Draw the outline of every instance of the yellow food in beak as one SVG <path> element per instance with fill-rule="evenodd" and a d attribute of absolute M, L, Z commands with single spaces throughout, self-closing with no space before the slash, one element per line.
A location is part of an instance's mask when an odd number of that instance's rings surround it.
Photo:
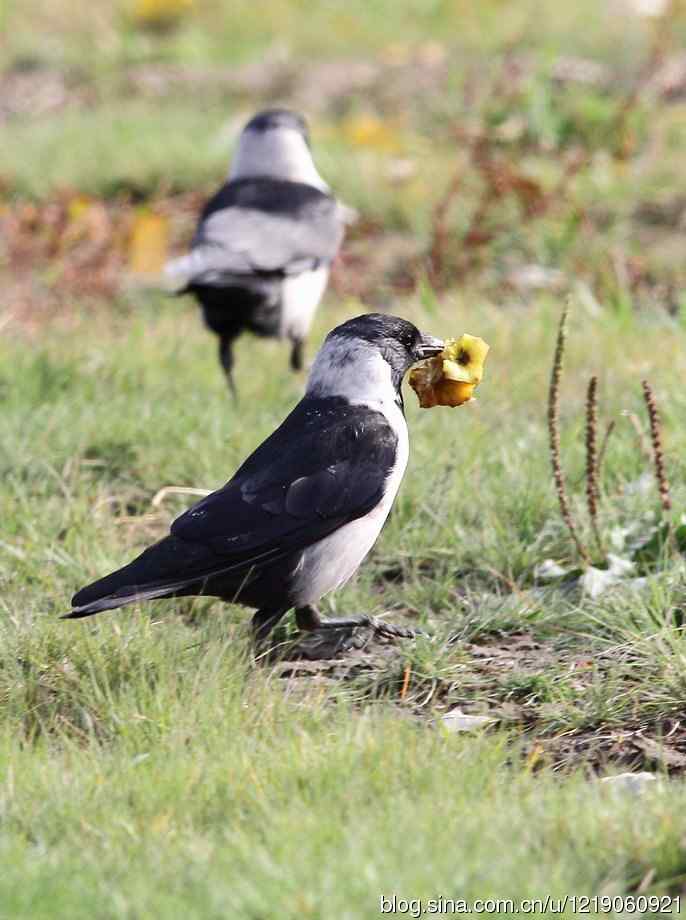
<path fill-rule="evenodd" d="M 461 405 L 472 399 L 474 390 L 482 380 L 484 363 L 490 347 L 483 339 L 465 333 L 458 339 L 447 340 L 442 353 L 417 365 L 410 372 L 409 383 L 418 395 L 420 407 L 429 408 L 440 405 L 453 407 Z"/>

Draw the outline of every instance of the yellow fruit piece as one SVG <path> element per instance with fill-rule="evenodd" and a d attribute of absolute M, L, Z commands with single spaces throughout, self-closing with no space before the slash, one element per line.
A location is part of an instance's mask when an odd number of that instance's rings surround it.
<path fill-rule="evenodd" d="M 409 382 L 419 398 L 420 407 L 429 408 L 440 405 L 453 407 L 461 405 L 472 399 L 474 390 L 482 380 L 484 363 L 490 347 L 483 339 L 465 333 L 458 339 L 447 340 L 442 353 L 417 365 L 410 373 Z"/>
<path fill-rule="evenodd" d="M 464 333 L 458 340 L 446 340 L 446 345 L 441 356 L 443 360 L 443 375 L 450 379 L 478 385 L 483 377 L 483 368 L 490 346 L 481 338 Z"/>

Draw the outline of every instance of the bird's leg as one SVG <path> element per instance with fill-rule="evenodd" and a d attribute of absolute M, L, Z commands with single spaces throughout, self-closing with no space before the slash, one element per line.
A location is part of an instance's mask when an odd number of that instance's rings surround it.
<path fill-rule="evenodd" d="M 282 607 L 278 608 L 266 608 L 257 610 L 252 619 L 251 626 L 254 643 L 257 647 L 266 640 L 273 629 L 278 623 L 290 608 L 288 607 Z"/>
<path fill-rule="evenodd" d="M 237 401 L 237 392 L 233 378 L 233 355 L 232 348 L 233 338 L 228 336 L 220 335 L 219 344 L 219 359 L 227 380 L 228 385 L 234 401 Z"/>
<path fill-rule="evenodd" d="M 304 364 L 304 343 L 302 339 L 294 339 L 292 342 L 292 347 L 290 359 L 290 365 L 292 370 L 296 372 L 302 371 Z"/>
<path fill-rule="evenodd" d="M 302 631 L 311 631 L 327 629 L 340 629 L 360 627 L 369 627 L 381 635 L 404 638 L 415 638 L 426 634 L 420 630 L 397 626 L 376 618 L 365 615 L 348 617 L 322 618 L 317 608 L 312 604 L 296 609 L 295 613 L 297 627 Z"/>

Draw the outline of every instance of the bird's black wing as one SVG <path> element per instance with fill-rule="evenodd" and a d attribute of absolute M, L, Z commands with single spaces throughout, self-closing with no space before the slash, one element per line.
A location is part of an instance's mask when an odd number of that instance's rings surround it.
<path fill-rule="evenodd" d="M 351 405 L 342 399 L 308 399 L 302 401 L 277 430 L 249 457 L 225 486 L 202 500 L 173 523 L 172 534 L 185 540 L 204 543 L 219 555 L 254 565 L 264 554 L 289 552 L 314 542 L 346 522 L 366 514 L 381 499 L 386 479 L 395 461 L 397 437 L 384 416 L 371 408 Z"/>
<path fill-rule="evenodd" d="M 170 264 L 171 273 L 183 275 L 188 285 L 223 287 L 242 277 L 258 275 L 294 275 L 331 263 L 339 248 L 344 230 L 341 208 L 333 196 L 307 184 L 261 178 L 230 181 L 208 202 L 201 216 L 190 254 Z"/>
<path fill-rule="evenodd" d="M 366 514 L 379 503 L 396 456 L 397 436 L 382 414 L 368 407 L 352 407 L 342 399 L 304 399 L 286 420 L 245 462 L 225 486 L 202 500 L 174 521 L 169 537 L 152 546 L 125 568 L 82 590 L 73 598 L 74 616 L 83 616 L 136 600 L 174 594 L 212 577 L 251 574 L 322 539 L 342 525 Z"/>

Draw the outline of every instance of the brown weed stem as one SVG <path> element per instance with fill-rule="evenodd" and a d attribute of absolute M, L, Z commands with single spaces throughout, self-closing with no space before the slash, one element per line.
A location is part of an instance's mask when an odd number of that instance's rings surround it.
<path fill-rule="evenodd" d="M 586 490 L 587 506 L 594 538 L 600 555 L 605 554 L 598 527 L 598 502 L 599 498 L 598 479 L 597 424 L 598 420 L 597 413 L 597 376 L 592 376 L 589 382 L 587 391 L 586 408 Z"/>
<path fill-rule="evenodd" d="M 668 512 L 672 508 L 668 481 L 665 470 L 661 431 L 661 422 L 653 391 L 648 381 L 643 379 L 642 383 L 644 398 L 648 412 L 654 465 L 660 500 L 663 511 Z"/>
<path fill-rule="evenodd" d="M 564 355 L 566 336 L 566 325 L 569 305 L 565 305 L 561 315 L 557 338 L 549 390 L 548 411 L 549 447 L 554 483 L 562 517 L 568 529 L 580 556 L 586 562 L 590 561 L 587 552 L 581 543 L 576 531 L 569 504 L 561 462 L 559 423 L 559 391 Z"/>

